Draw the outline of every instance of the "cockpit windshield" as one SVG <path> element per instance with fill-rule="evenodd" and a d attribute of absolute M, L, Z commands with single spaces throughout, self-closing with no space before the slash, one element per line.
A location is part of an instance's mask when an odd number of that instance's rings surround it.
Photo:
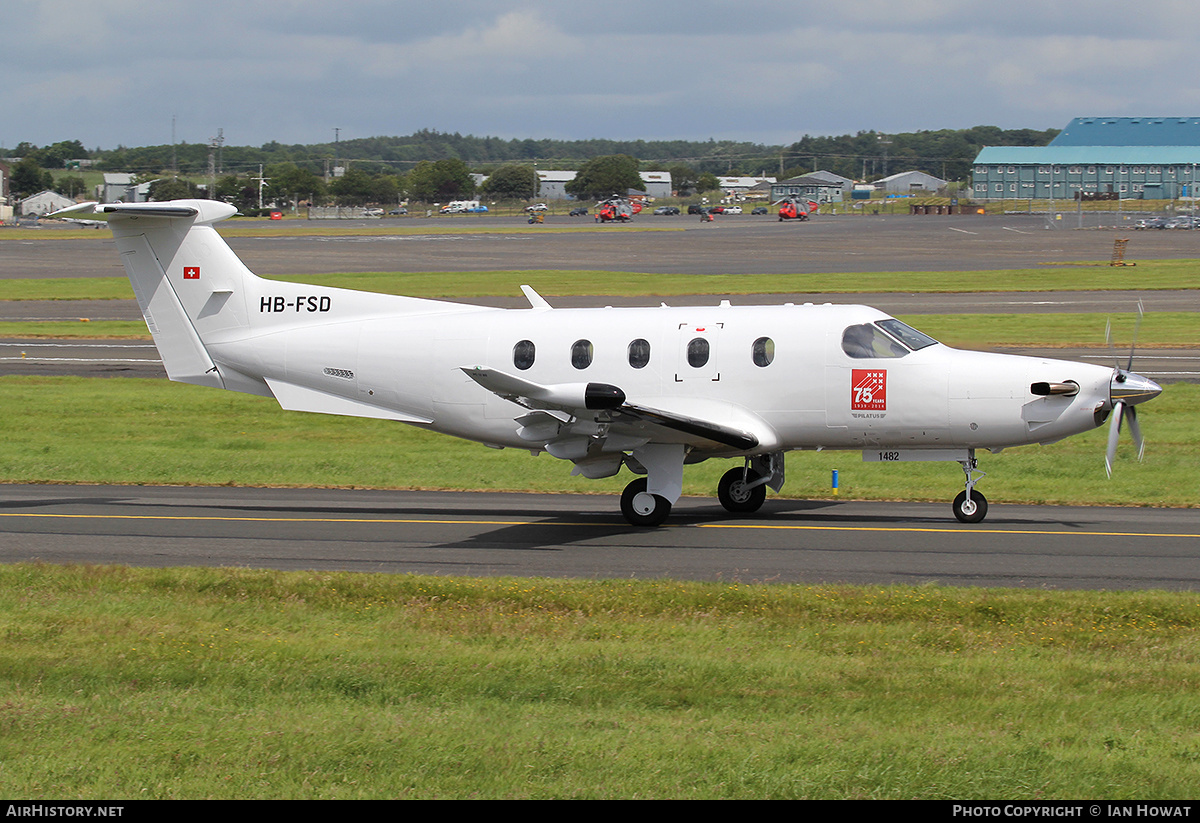
<path fill-rule="evenodd" d="M 938 341 L 898 320 L 893 319 L 878 321 L 877 325 L 881 327 L 890 334 L 898 339 L 910 349 L 916 351 L 931 345 L 935 345 Z"/>
<path fill-rule="evenodd" d="M 883 358 L 897 358 L 905 356 L 909 353 L 936 344 L 936 340 L 918 331 L 895 319 L 887 319 L 873 323 L 867 323 L 851 326 L 845 329 L 842 340 L 842 349 L 849 356 L 856 359 Z"/>

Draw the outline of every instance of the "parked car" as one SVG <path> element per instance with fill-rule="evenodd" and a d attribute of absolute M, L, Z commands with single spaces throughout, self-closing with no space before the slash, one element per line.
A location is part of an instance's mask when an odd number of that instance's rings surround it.
<path fill-rule="evenodd" d="M 570 210 L 569 215 L 570 217 L 579 216 L 585 216 L 589 214 L 588 208 L 584 207 L 577 207 Z"/>
<path fill-rule="evenodd" d="M 752 208 L 751 215 L 764 215 L 769 214 L 769 209 L 762 206 Z"/>
<path fill-rule="evenodd" d="M 543 212 L 548 210 L 548 206 L 544 203 L 540 203 L 527 207 L 526 212 Z"/>
<path fill-rule="evenodd" d="M 692 215 L 704 214 L 708 211 L 705 206 L 698 204 L 690 204 L 687 208 L 687 214 Z"/>
<path fill-rule="evenodd" d="M 389 211 L 389 215 L 407 215 L 408 211 L 406 207 L 402 207 Z"/>
<path fill-rule="evenodd" d="M 487 213 L 488 211 L 488 207 L 484 205 L 473 206 L 464 210 L 468 213 L 476 213 L 474 214 Z"/>
<path fill-rule="evenodd" d="M 744 212 L 740 206 L 725 206 L 722 213 L 727 214 L 741 214 Z"/>
<path fill-rule="evenodd" d="M 726 206 L 717 205 L 708 207 L 700 213 L 717 214 L 722 214 L 726 213 Z"/>
<path fill-rule="evenodd" d="M 658 215 L 676 215 L 680 214 L 680 210 L 676 207 L 668 206 L 664 206 L 655 209 L 653 214 Z"/>

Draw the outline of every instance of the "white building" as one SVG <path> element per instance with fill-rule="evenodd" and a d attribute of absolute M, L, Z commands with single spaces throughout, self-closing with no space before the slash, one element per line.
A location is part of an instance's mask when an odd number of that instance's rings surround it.
<path fill-rule="evenodd" d="M 769 186 L 777 181 L 775 177 L 755 177 L 719 176 L 717 178 L 719 187 L 725 195 L 739 199 L 747 197 L 752 190 L 763 191 L 769 191 Z"/>
<path fill-rule="evenodd" d="M 137 188 L 134 182 L 134 175 L 123 173 L 104 173 L 103 178 L 103 187 L 100 193 L 100 201 L 106 203 L 121 202 L 140 202 L 137 196 Z"/>
<path fill-rule="evenodd" d="M 919 171 L 909 171 L 892 175 L 875 182 L 875 189 L 894 194 L 925 191 L 935 191 L 948 185 L 947 181 Z"/>
<path fill-rule="evenodd" d="M 23 199 L 19 201 L 20 215 L 44 215 L 74 205 L 75 201 L 65 196 L 49 190 L 44 190 L 36 194 Z"/>
<path fill-rule="evenodd" d="M 577 171 L 538 170 L 539 188 L 538 198 L 545 200 L 569 200 L 574 198 L 566 192 L 565 185 L 577 176 Z M 645 186 L 645 196 L 651 198 L 670 197 L 672 192 L 670 172 L 638 172 Z M 628 194 L 642 194 L 632 189 Z"/>

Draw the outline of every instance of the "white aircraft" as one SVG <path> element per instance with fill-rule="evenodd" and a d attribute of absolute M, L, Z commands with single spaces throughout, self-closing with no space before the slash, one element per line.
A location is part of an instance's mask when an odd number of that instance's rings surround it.
<path fill-rule="evenodd" d="M 712 458 L 740 458 L 744 464 L 725 473 L 718 486 L 719 501 L 731 512 L 754 512 L 784 481 L 784 452 L 795 450 L 861 449 L 864 461 L 954 461 L 962 466 L 966 485 L 952 506 L 958 520 L 979 523 L 987 512 L 975 452 L 1053 441 L 1100 426 L 1113 415 L 1105 464 L 1111 469 L 1120 426 L 1126 417 L 1140 454 L 1144 448 L 1135 406 L 1160 394 L 1157 384 L 1124 367 L 955 350 L 871 307 L 852 305 L 730 306 L 556 309 L 525 285 L 529 309 L 502 309 L 273 281 L 252 275 L 212 226 L 237 210 L 215 201 L 187 200 L 140 204 L 79 204 L 55 215 L 108 220 L 143 314 L 171 379 L 276 398 L 284 409 L 394 420 L 486 444 L 546 453 L 573 463 L 572 473 L 594 478 L 613 476 L 624 466 L 640 476 L 625 488 L 620 508 L 631 525 L 661 524 L 682 492 L 683 466 Z"/>

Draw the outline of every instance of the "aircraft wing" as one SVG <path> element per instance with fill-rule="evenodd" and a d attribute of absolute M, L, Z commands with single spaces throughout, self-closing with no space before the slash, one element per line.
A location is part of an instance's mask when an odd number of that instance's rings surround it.
<path fill-rule="evenodd" d="M 687 409 L 668 409 L 655 404 L 628 403 L 624 391 L 610 384 L 593 382 L 542 385 L 497 370 L 480 367 L 463 367 L 463 372 L 485 388 L 498 396 L 529 409 L 565 413 L 570 419 L 555 418 L 560 422 L 549 441 L 568 434 L 567 430 L 581 417 L 594 424 L 598 419 L 597 412 L 607 412 L 604 422 L 610 434 L 613 430 L 646 442 L 655 436 L 647 428 L 657 426 L 685 435 L 685 442 L 710 447 L 712 443 L 741 451 L 751 450 L 777 438 L 766 422 L 747 410 L 730 404 L 703 400 L 674 400 L 675 405 L 683 404 Z M 532 433 L 550 433 L 546 426 L 530 426 L 531 416 L 515 419 Z"/>

